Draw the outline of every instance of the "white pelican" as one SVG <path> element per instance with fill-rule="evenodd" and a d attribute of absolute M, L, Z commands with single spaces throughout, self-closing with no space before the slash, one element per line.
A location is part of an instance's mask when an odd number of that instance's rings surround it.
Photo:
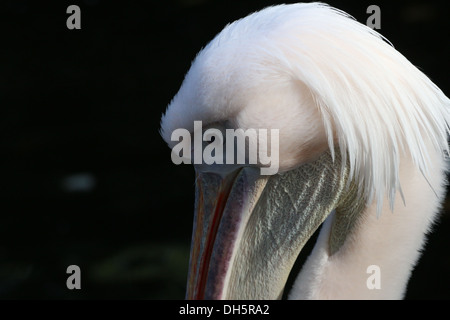
<path fill-rule="evenodd" d="M 170 134 L 177 128 L 184 128 L 192 132 L 194 120 L 216 128 L 279 128 L 279 174 L 261 176 L 257 167 L 244 165 L 225 170 L 225 165 L 196 165 L 196 202 L 187 293 L 188 299 L 275 299 L 281 297 L 292 266 L 303 246 L 317 228 L 322 225 L 316 244 L 290 290 L 288 299 L 398 299 L 403 298 L 411 272 L 419 257 L 427 234 L 440 209 L 445 190 L 445 157 L 448 153 L 447 141 L 450 101 L 436 85 L 397 51 L 380 34 L 355 20 L 344 12 L 321 3 L 272 6 L 229 24 L 197 55 L 178 92 L 169 105 L 161 120 L 161 134 L 170 147 L 175 146 Z M 378 271 L 378 286 L 369 285 L 373 265 Z"/>

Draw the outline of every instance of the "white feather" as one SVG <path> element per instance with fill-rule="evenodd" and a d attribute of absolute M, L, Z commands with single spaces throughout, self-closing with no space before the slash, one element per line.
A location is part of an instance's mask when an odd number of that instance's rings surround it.
<path fill-rule="evenodd" d="M 305 161 L 306 151 L 318 149 L 323 139 L 332 152 L 337 145 L 350 164 L 352 174 L 357 179 L 369 203 L 375 200 L 380 213 L 385 195 L 393 209 L 396 192 L 400 189 L 399 170 L 401 155 L 407 155 L 426 178 L 429 164 L 426 140 L 431 141 L 431 149 L 448 152 L 447 136 L 450 122 L 450 101 L 436 85 L 375 31 L 356 21 L 346 13 L 320 3 L 273 6 L 255 13 L 226 26 L 196 57 L 180 89 L 162 118 L 161 134 L 169 145 L 171 132 L 178 127 L 192 130 L 194 119 L 209 123 L 227 121 L 238 127 L 280 128 L 280 169 L 286 170 Z M 290 159 L 293 148 L 299 149 L 294 159 Z"/>

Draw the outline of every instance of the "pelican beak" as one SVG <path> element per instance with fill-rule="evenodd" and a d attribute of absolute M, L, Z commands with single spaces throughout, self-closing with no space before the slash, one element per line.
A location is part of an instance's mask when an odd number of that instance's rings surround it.
<path fill-rule="evenodd" d="M 292 171 L 271 176 L 261 176 L 258 168 L 245 167 L 223 177 L 214 173 L 197 173 L 196 182 L 196 198 L 195 211 L 186 299 L 281 299 L 286 281 L 298 255 L 305 243 L 336 206 L 340 195 L 345 186 L 345 174 L 331 168 L 341 168 L 340 163 L 334 163 L 328 152 L 313 163 L 304 165 Z"/>

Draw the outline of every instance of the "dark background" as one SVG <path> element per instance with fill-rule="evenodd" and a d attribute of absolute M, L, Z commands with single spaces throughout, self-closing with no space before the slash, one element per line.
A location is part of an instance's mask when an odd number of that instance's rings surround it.
<path fill-rule="evenodd" d="M 184 295 L 193 211 L 194 176 L 192 167 L 172 165 L 170 151 L 158 134 L 160 116 L 177 90 L 196 53 L 228 23 L 278 1 L 179 0 L 175 1 L 108 1 L 96 0 L 51 2 L 14 0 L 0 2 L 0 162 L 0 299 L 183 299 Z M 450 90 L 449 74 L 450 70 L 450 11 L 443 2 L 425 0 L 409 2 L 330 1 L 329 3 L 353 15 L 358 21 L 365 23 L 368 17 L 366 8 L 375 3 L 381 7 L 381 32 L 402 53 L 429 76 L 449 96 Z M 450 215 L 447 204 L 410 282 L 406 299 L 450 298 Z M 70 291 L 66 287 L 66 268 L 73 263 L 81 268 L 82 289 Z M 81 30 L 68 30 L 66 9 L 71 3 L 81 7 Z"/>

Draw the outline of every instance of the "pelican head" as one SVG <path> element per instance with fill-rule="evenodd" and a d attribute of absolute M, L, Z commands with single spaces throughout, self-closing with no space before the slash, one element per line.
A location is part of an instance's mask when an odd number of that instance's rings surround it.
<path fill-rule="evenodd" d="M 441 90 L 379 34 L 341 11 L 321 3 L 274 5 L 229 24 L 197 55 L 178 92 L 170 103 L 161 121 L 161 135 L 172 149 L 179 141 L 171 134 L 180 127 L 195 136 L 195 121 L 202 121 L 204 132 L 212 127 L 224 133 L 227 129 L 264 129 L 277 131 L 277 173 L 269 175 L 261 174 L 261 164 L 194 164 L 196 175 L 195 212 L 186 298 L 191 299 L 276 299 L 281 297 L 293 265 L 304 245 L 316 230 L 322 226 L 316 243 L 289 293 L 289 298 L 300 299 L 346 298 L 389 299 L 402 298 L 412 270 L 419 257 L 426 235 L 439 209 L 444 193 L 444 155 L 448 150 L 447 141 L 450 102 Z M 374 265 L 378 273 L 378 283 L 372 286 L 369 272 Z M 202 139 L 202 145 L 226 143 Z M 259 150 L 270 147 L 258 145 Z"/>

